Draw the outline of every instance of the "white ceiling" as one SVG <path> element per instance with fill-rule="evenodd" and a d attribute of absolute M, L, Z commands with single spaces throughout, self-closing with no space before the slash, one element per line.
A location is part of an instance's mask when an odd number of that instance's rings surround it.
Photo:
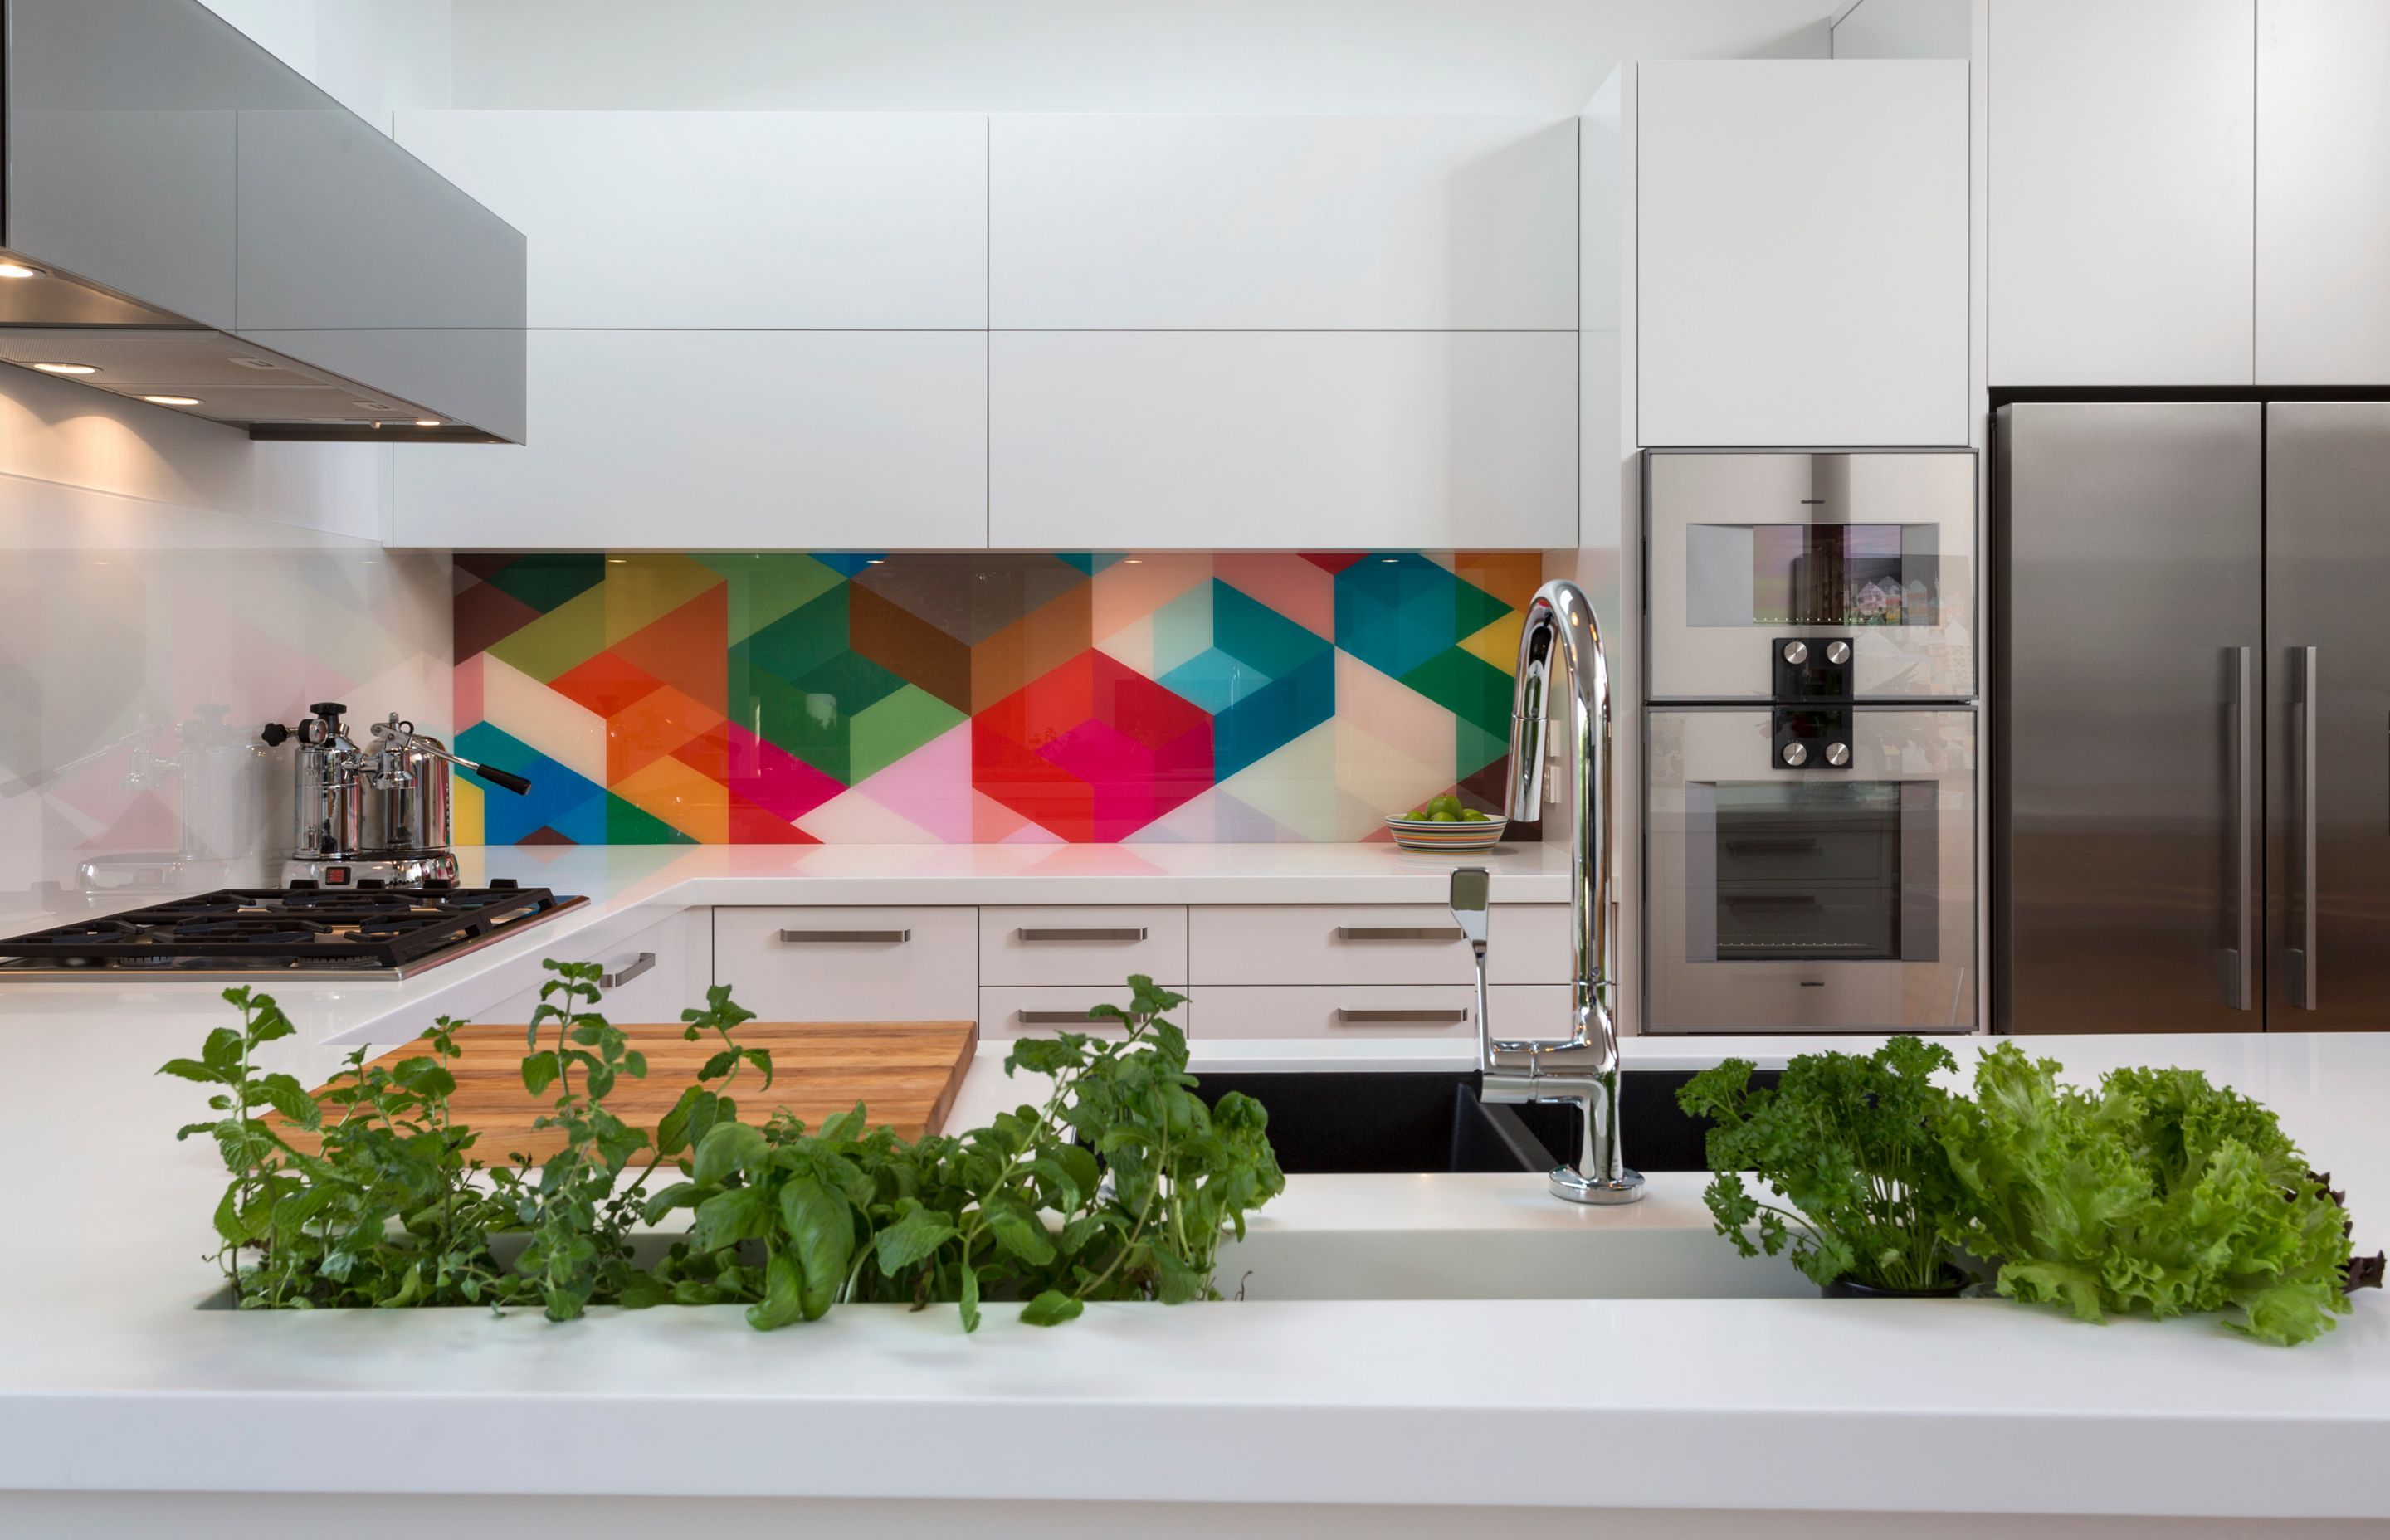
<path fill-rule="evenodd" d="M 453 104 L 460 108 L 1574 113 L 1621 58 L 1825 56 L 1834 0 L 453 0 Z"/>

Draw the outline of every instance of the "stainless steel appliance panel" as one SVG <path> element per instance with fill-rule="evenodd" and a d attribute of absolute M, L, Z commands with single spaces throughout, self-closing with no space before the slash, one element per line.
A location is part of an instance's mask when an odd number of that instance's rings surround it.
<path fill-rule="evenodd" d="M 1644 457 L 1650 698 L 1656 700 L 1766 699 L 1773 694 L 1773 642 L 1783 637 L 1846 638 L 1852 646 L 1851 685 L 1857 699 L 1968 699 L 1975 693 L 1975 471 L 1972 452 L 1646 451 Z"/>
<path fill-rule="evenodd" d="M 2011 404 L 1996 414 L 1996 521 L 2006 559 L 2001 762 L 2006 809 L 1993 838 L 2005 845 L 1994 992 L 1995 1030 L 2032 1033 L 2259 1029 L 2264 971 L 2258 789 L 2264 543 L 2261 408 L 2256 403 Z"/>
<path fill-rule="evenodd" d="M 1971 707 L 1849 707 L 1846 763 L 1837 767 L 1814 755 L 1802 769 L 1784 766 L 1776 742 L 1779 711 L 1769 708 L 1656 708 L 1647 712 L 1646 937 L 1648 1032 L 1811 1032 L 1972 1031 L 1975 1016 L 1975 715 Z"/>
<path fill-rule="evenodd" d="M 2390 1029 L 2390 403 L 2270 403 L 2266 409 L 2268 725 L 2268 1026 L 2272 1031 Z"/>

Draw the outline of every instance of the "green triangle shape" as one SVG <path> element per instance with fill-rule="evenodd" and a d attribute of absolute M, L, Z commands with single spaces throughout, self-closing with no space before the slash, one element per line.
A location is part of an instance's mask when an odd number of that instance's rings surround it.
<path fill-rule="evenodd" d="M 1495 621 L 1510 612 L 1511 607 L 1495 596 L 1464 580 L 1456 577 L 1454 600 L 1456 627 L 1451 639 L 1457 642 L 1473 635 Z"/>
<path fill-rule="evenodd" d="M 558 553 L 523 556 L 485 578 L 487 583 L 543 612 L 551 611 L 602 582 L 606 572 L 603 555 Z"/>
<path fill-rule="evenodd" d="M 607 795 L 605 816 L 607 841 L 612 844 L 692 844 L 698 842 L 695 839 L 610 791 Z"/>
<path fill-rule="evenodd" d="M 1498 736 L 1465 718 L 1456 720 L 1456 744 L 1455 780 L 1457 784 L 1505 757 L 1510 750 L 1507 735 Z"/>
<path fill-rule="evenodd" d="M 1456 646 L 1451 647 L 1400 676 L 1402 683 L 1452 712 L 1463 725 L 1472 725 L 1488 737 L 1498 732 L 1507 736 L 1510 720 L 1513 683 L 1511 677 Z"/>
<path fill-rule="evenodd" d="M 859 784 L 966 720 L 964 712 L 908 683 L 893 693 L 855 713 L 851 723 L 850 742 L 851 783 Z"/>
<path fill-rule="evenodd" d="M 809 556 L 799 553 L 692 553 L 695 559 L 729 579 L 726 610 L 728 640 L 738 642 L 823 596 L 846 581 L 840 572 Z"/>

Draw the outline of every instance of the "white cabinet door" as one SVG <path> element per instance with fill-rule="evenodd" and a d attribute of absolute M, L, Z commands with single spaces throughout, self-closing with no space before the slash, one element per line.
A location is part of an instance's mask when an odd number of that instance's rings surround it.
<path fill-rule="evenodd" d="M 523 233 L 529 243 L 529 324 L 534 327 L 812 328 L 979 327 L 985 324 L 986 121 L 977 114 L 541 111 L 403 111 L 396 116 L 397 141 Z"/>
<path fill-rule="evenodd" d="M 1202 116 L 1145 115 L 997 116 L 990 123 L 989 257 L 992 325 L 1019 328 L 1573 329 L 1576 325 L 1575 122 L 1494 117 Z"/>
<path fill-rule="evenodd" d="M 684 1009 L 703 1007 L 712 974 L 712 909 L 698 908 L 682 911 L 616 943 L 595 946 L 570 943 L 560 950 L 559 960 L 598 962 L 605 970 L 598 1010 L 615 1024 L 677 1023 Z M 471 1020 L 481 1023 L 526 1024 L 541 1001 L 537 986 L 486 1009 L 471 1013 Z"/>
<path fill-rule="evenodd" d="M 2390 382 L 2390 281 L 2385 281 L 2384 253 L 2390 249 L 2390 99 L 2382 87 L 2390 71 L 2390 7 L 2376 0 L 2259 0 L 2256 113 L 2256 379 L 2259 384 L 2375 385 Z"/>
<path fill-rule="evenodd" d="M 973 1020 L 978 1009 L 976 912 L 970 907 L 810 906 L 722 906 L 714 911 L 714 973 L 743 1007 L 772 1021 L 895 1021 Z"/>
<path fill-rule="evenodd" d="M 460 453 L 453 446 L 399 446 L 395 457 L 392 545 L 482 549 L 855 549 L 978 547 L 985 543 L 985 334 L 978 331 L 533 331 L 529 346 L 530 443 Z"/>
<path fill-rule="evenodd" d="M 991 339 L 989 523 L 992 545 L 1038 549 L 1546 548 L 1575 545 L 1576 339 L 1573 332 L 996 332 Z"/>
<path fill-rule="evenodd" d="M 2247 384 L 2253 380 L 2255 0 L 1993 0 L 1989 15 L 1988 368 L 1991 386 L 2146 386 Z"/>
<path fill-rule="evenodd" d="M 1646 445 L 1949 444 L 1968 443 L 1968 83 L 1964 60 L 1698 61 L 1648 62 L 1638 66 L 1637 300 L 1639 441 Z"/>

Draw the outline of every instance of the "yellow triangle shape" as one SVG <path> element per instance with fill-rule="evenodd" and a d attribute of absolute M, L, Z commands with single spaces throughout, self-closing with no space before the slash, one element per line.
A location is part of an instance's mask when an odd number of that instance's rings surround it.
<path fill-rule="evenodd" d="M 1458 643 L 1461 648 L 1506 674 L 1513 673 L 1517 664 L 1519 644 L 1523 623 L 1523 612 L 1512 610 Z"/>
<path fill-rule="evenodd" d="M 686 556 L 667 554 L 636 554 L 609 558 L 602 590 L 604 597 L 604 646 L 611 647 L 676 610 L 702 593 L 727 581 L 722 573 Z"/>

